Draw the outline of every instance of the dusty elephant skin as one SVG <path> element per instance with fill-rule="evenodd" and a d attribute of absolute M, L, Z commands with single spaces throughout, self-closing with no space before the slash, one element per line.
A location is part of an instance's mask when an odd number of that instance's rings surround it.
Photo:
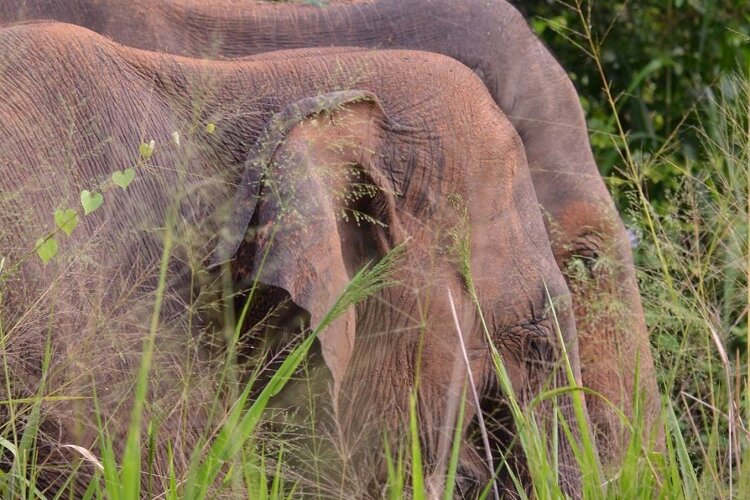
<path fill-rule="evenodd" d="M 576 92 L 564 71 L 532 33 L 521 15 L 505 0 L 375 0 L 323 2 L 326 8 L 265 2 L 222 0 L 197 1 L 181 0 L 6 0 L 0 10 L 0 20 L 51 18 L 83 25 L 130 46 L 200 57 L 234 57 L 280 49 L 313 46 L 359 46 L 424 50 L 449 55 L 475 70 L 523 140 L 536 194 L 547 216 L 545 221 L 554 254 L 570 285 L 576 309 L 583 382 L 632 416 L 636 374 L 647 426 L 659 415 L 659 401 L 649 343 L 626 233 L 597 170 L 588 141 L 587 130 Z M 627 434 L 615 412 L 602 399 L 590 398 L 589 409 L 604 462 L 615 462 L 622 455 Z"/>
<path fill-rule="evenodd" d="M 181 472 L 197 437 L 204 431 L 219 369 L 205 345 L 217 341 L 205 317 L 216 304 L 202 300 L 218 279 L 207 265 L 230 260 L 237 283 L 254 278 L 285 294 L 315 322 L 359 267 L 401 244 L 405 248 L 395 284 L 341 315 L 318 339 L 337 394 L 338 413 L 333 420 L 352 460 L 373 460 L 373 467 L 348 467 L 365 475 L 344 486 L 352 491 L 384 480 L 376 456 L 381 449 L 383 425 L 396 437 L 408 416 L 408 394 L 419 369 L 418 405 L 425 463 L 437 492 L 450 445 L 457 395 L 469 368 L 482 398 L 499 397 L 474 303 L 467 294 L 467 263 L 492 340 L 500 350 L 522 403 L 565 377 L 554 376 L 560 352 L 547 307 L 545 284 L 555 300 L 573 371 L 580 376 L 575 327 L 568 289 L 551 253 L 519 138 L 480 82 L 467 68 L 443 56 L 428 53 L 325 50 L 280 52 L 255 60 L 214 63 L 128 49 L 80 27 L 55 23 L 13 25 L 0 31 L 0 224 L 0 247 L 7 260 L 2 291 L 4 359 L 12 376 L 0 384 L 2 401 L 38 394 L 47 338 L 52 352 L 42 394 L 57 397 L 43 404 L 38 447 L 42 466 L 39 485 L 59 486 L 63 443 L 96 448 L 97 422 L 92 402 L 118 447 L 121 443 L 134 379 L 158 290 L 159 265 L 165 247 L 172 249 L 158 330 L 146 413 L 159 424 L 153 452 L 155 477 L 166 477 L 167 445 L 176 452 L 175 467 Z M 105 190 L 102 206 L 82 219 L 70 238 L 59 235 L 60 254 L 45 267 L 31 252 L 38 237 L 52 229 L 52 214 L 57 208 L 77 207 L 81 190 Z M 467 402 L 466 439 L 460 466 L 464 495 L 489 480 L 488 470 L 467 432 L 477 408 Z M 559 444 L 562 490 L 575 497 L 581 478 L 568 443 Z M 112 172 L 140 164 L 127 191 L 108 184 Z M 471 367 L 464 367 L 447 292 L 453 296 Z M 157 146 L 146 162 L 139 160 L 139 144 L 153 140 Z M 555 419 L 546 405 L 538 416 L 548 432 Z M 574 422 L 569 400 L 561 399 L 562 416 Z M 458 261 L 456 246 L 470 250 L 465 261 Z"/>

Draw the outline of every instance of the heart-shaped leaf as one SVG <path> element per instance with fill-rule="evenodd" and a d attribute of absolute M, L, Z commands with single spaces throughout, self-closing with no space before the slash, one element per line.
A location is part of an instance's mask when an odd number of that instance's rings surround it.
<path fill-rule="evenodd" d="M 58 249 L 57 243 L 55 239 L 50 237 L 51 238 L 42 238 L 36 241 L 36 252 L 39 257 L 45 265 L 52 259 L 54 258 L 57 253 Z"/>
<path fill-rule="evenodd" d="M 152 139 L 149 143 L 142 143 L 139 147 L 139 153 L 143 159 L 149 159 L 153 154 L 155 146 L 155 140 Z"/>
<path fill-rule="evenodd" d="M 84 209 L 84 213 L 87 215 L 91 213 L 100 207 L 103 202 L 103 193 L 92 193 L 87 190 L 83 190 L 80 196 L 81 204 Z"/>
<path fill-rule="evenodd" d="M 127 168 L 123 171 L 117 171 L 112 174 L 112 179 L 113 183 L 124 190 L 129 186 L 134 179 L 135 175 L 135 170 L 132 168 Z"/>
<path fill-rule="evenodd" d="M 54 219 L 57 226 L 69 236 L 70 236 L 79 223 L 77 211 L 73 209 L 57 209 L 54 214 Z"/>
<path fill-rule="evenodd" d="M 206 125 L 205 129 L 208 134 L 212 134 L 214 133 L 216 129 L 216 125 L 214 123 L 210 122 Z"/>

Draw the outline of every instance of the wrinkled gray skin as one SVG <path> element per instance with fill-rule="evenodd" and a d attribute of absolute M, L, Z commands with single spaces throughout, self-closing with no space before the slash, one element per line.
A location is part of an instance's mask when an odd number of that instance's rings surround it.
<path fill-rule="evenodd" d="M 0 8 L 0 21 L 41 18 L 50 18 L 83 25 L 130 46 L 200 57 L 234 57 L 280 49 L 314 46 L 359 46 L 426 50 L 451 56 L 476 71 L 523 140 L 536 194 L 546 214 L 545 221 L 555 256 L 571 288 L 576 310 L 584 385 L 595 390 L 632 418 L 634 393 L 639 389 L 646 428 L 659 418 L 659 401 L 648 337 L 626 233 L 599 173 L 590 150 L 586 125 L 575 89 L 564 71 L 530 30 L 518 11 L 504 0 L 410 0 L 332 1 L 326 9 L 307 5 L 231 0 L 5 0 Z M 603 399 L 591 398 L 589 407 L 603 461 L 615 463 L 623 454 L 627 435 L 616 413 Z"/>
<path fill-rule="evenodd" d="M 256 277 L 270 287 L 259 303 L 286 295 L 314 327 L 358 268 L 405 241 L 406 251 L 394 275 L 398 283 L 342 314 L 318 339 L 335 397 L 329 431 L 347 474 L 336 479 L 336 493 L 380 495 L 383 425 L 397 438 L 408 418 L 408 396 L 419 371 L 418 406 L 424 458 L 432 491 L 439 495 L 457 404 L 466 371 L 448 297 L 451 292 L 477 391 L 486 401 L 500 398 L 474 304 L 468 295 L 455 248 L 463 242 L 491 339 L 498 347 L 523 405 L 543 388 L 566 384 L 564 375 L 553 376 L 561 353 L 548 311 L 545 285 L 553 298 L 575 375 L 579 376 L 575 326 L 567 287 L 551 254 L 519 138 L 474 74 L 451 59 L 428 53 L 320 49 L 271 54 L 237 62 L 199 61 L 125 48 L 71 24 L 21 24 L 0 30 L 0 248 L 7 261 L 2 284 L 2 325 L 10 380 L 0 380 L 0 400 L 41 394 L 59 397 L 42 404 L 42 428 L 37 447 L 42 462 L 38 486 L 59 487 L 56 463 L 73 453 L 60 444 L 73 444 L 97 450 L 94 403 L 117 448 L 123 446 L 135 374 L 151 324 L 163 251 L 170 250 L 163 307 L 159 315 L 146 415 L 159 422 L 153 465 L 154 478 L 167 477 L 167 444 L 175 452 L 178 475 L 202 430 L 217 423 L 207 417 L 219 369 L 208 347 L 221 342 L 203 318 L 221 305 L 206 299 L 218 285 L 215 269 L 205 270 L 207 262 L 228 260 L 233 279 L 242 285 Z M 81 189 L 100 190 L 112 172 L 138 163 L 139 144 L 154 139 L 157 149 L 126 191 L 108 185 L 102 207 L 82 219 L 70 238 L 58 233 L 59 255 L 45 267 L 32 253 L 36 239 L 53 228 L 52 213 L 58 207 L 76 207 Z M 469 434 L 477 408 L 467 402 L 458 494 L 466 495 L 489 479 L 487 466 Z M 562 491 L 574 496 L 580 491 L 580 478 L 569 446 L 562 440 L 559 459 Z M 552 433 L 551 406 L 538 408 L 539 423 Z M 44 388 L 40 388 L 46 338 L 52 352 Z M 21 426 L 21 417 L 2 405 L 6 425 Z M 342 195 L 363 184 L 377 188 L 352 199 Z M 574 419 L 568 399 L 560 398 L 562 414 L 570 424 Z M 352 221 L 353 209 L 370 217 L 359 224 Z M 518 474 L 524 479 L 523 460 L 514 449 Z M 502 471 L 498 487 L 515 489 Z M 180 132 L 180 146 L 169 141 L 175 131 Z M 216 133 L 206 132 L 207 122 L 216 123 Z"/>

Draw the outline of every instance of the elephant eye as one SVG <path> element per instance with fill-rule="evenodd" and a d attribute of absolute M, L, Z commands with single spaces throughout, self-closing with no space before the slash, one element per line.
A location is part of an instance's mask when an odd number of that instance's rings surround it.
<path fill-rule="evenodd" d="M 580 280 L 589 279 L 593 277 L 598 268 L 599 254 L 594 250 L 590 248 L 580 248 L 575 250 L 571 257 L 568 267 L 568 275 Z"/>

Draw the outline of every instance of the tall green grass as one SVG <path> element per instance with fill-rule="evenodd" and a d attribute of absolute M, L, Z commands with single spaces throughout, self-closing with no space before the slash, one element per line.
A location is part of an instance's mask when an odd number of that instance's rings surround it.
<path fill-rule="evenodd" d="M 143 475 L 142 449 L 144 409 L 146 405 L 150 369 L 160 309 L 159 299 L 154 305 L 151 333 L 145 341 L 142 362 L 137 376 L 133 408 L 125 449 L 121 457 L 117 457 L 112 437 L 99 419 L 101 457 L 97 458 L 87 450 L 81 450 L 102 472 L 93 476 L 85 496 L 93 498 L 125 499 L 140 498 L 147 492 L 149 497 L 197 499 L 209 498 L 231 485 L 233 475 L 239 476 L 241 490 L 252 493 L 252 498 L 286 498 L 293 495 L 295 487 L 293 483 L 287 487 L 280 470 L 285 455 L 280 450 L 276 458 L 276 470 L 267 470 L 264 455 L 255 442 L 256 432 L 271 398 L 280 392 L 303 363 L 318 334 L 347 309 L 393 283 L 391 272 L 403 253 L 402 247 L 397 247 L 377 263 L 363 267 L 353 278 L 320 323 L 287 356 L 273 375 L 262 388 L 254 388 L 255 378 L 247 382 L 220 426 L 206 443 L 205 449 L 195 449 L 188 471 L 184 477 L 170 476 L 163 491 L 147 490 L 141 479 Z M 38 428 L 40 405 L 46 399 L 43 380 L 37 398 L 33 401 L 30 416 L 22 423 L 6 422 L 2 429 L 7 435 L 0 436 L 0 446 L 12 456 L 11 470 L 0 472 L 0 495 L 4 498 L 51 498 L 34 486 L 40 467 L 34 459 L 34 442 Z M 172 246 L 171 236 L 167 235 L 162 258 L 158 293 L 161 297 L 165 292 L 166 275 Z M 1 401 L 12 409 L 29 401 Z M 232 469 L 238 456 L 243 457 L 238 472 Z M 48 347 L 43 370 L 48 371 L 50 351 Z M 65 499 L 65 487 L 57 496 Z M 17 426 L 23 429 L 20 435 L 15 434 Z M 250 400 L 252 390 L 258 393 Z M 153 442 L 154 436 L 150 435 L 146 439 Z"/>

